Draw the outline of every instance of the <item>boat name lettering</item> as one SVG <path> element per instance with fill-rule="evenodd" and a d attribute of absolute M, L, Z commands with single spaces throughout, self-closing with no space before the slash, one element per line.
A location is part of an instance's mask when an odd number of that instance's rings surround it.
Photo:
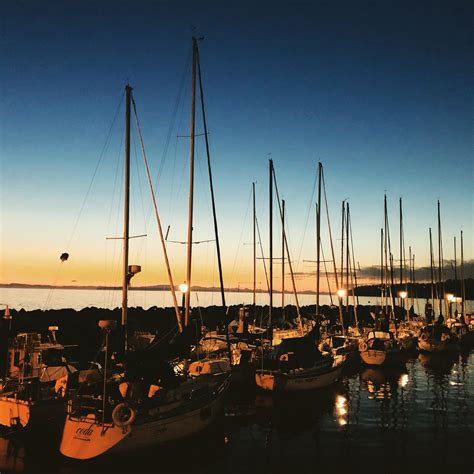
<path fill-rule="evenodd" d="M 78 428 L 76 431 L 76 435 L 89 436 L 91 436 L 93 432 L 92 426 L 87 428 Z"/>

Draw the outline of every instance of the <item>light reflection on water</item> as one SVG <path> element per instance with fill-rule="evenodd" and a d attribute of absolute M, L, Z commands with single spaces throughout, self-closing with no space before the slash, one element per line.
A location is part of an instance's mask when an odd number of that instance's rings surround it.
<path fill-rule="evenodd" d="M 417 355 L 407 360 L 405 366 L 395 370 L 364 368 L 347 373 L 336 386 L 326 390 L 282 396 L 274 396 L 251 389 L 231 394 L 224 417 L 219 425 L 208 432 L 178 445 L 159 447 L 151 453 L 145 453 L 128 458 L 97 463 L 77 464 L 60 458 L 54 451 L 44 451 L 40 441 L 35 446 L 16 444 L 12 446 L 4 439 L 0 445 L 0 471 L 80 473 L 101 472 L 213 472 L 217 473 L 266 472 L 272 473 L 309 472 L 369 472 L 368 465 L 381 472 L 473 472 L 472 445 L 474 373 L 474 352 L 458 355 Z"/>

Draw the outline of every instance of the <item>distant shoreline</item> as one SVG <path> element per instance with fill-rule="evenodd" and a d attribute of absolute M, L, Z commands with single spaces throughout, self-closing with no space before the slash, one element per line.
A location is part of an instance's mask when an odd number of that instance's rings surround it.
<path fill-rule="evenodd" d="M 56 289 L 79 290 L 121 290 L 122 286 L 118 286 L 70 285 L 52 285 L 32 284 L 11 283 L 7 284 L 0 284 L 0 288 L 31 289 Z M 169 285 L 153 285 L 151 286 L 138 286 L 136 287 L 130 286 L 128 291 L 169 291 Z M 220 288 L 214 287 L 208 287 L 194 286 L 190 289 L 193 291 L 210 292 L 220 292 Z M 254 289 L 246 288 L 226 288 L 225 292 L 246 293 L 252 293 Z M 300 291 L 299 294 L 317 294 L 311 290 L 307 290 L 305 291 Z M 257 289 L 255 293 L 268 293 L 265 290 Z M 282 292 L 278 290 L 274 290 L 275 295 Z M 285 294 L 293 294 L 289 291 L 286 291 Z M 180 291 L 177 286 L 175 291 Z M 330 293 L 321 292 L 321 294 L 328 294 Z"/>
<path fill-rule="evenodd" d="M 121 286 L 69 285 L 56 286 L 52 285 L 12 283 L 0 283 L 0 288 L 27 289 L 55 289 L 78 290 L 121 290 Z M 431 298 L 431 284 L 426 282 L 421 282 L 407 285 L 410 292 L 414 290 L 417 297 L 422 298 Z M 362 285 L 357 287 L 355 292 L 357 296 L 380 296 L 380 285 Z M 130 287 L 129 291 L 169 291 L 169 285 L 153 285 L 149 286 L 144 286 Z M 460 295 L 460 281 L 448 280 L 443 285 L 445 292 Z M 465 290 L 466 300 L 474 300 L 474 278 L 469 278 L 465 280 Z M 220 292 L 220 288 L 212 287 L 192 286 L 192 292 Z M 235 293 L 252 293 L 254 289 L 246 288 L 226 288 L 225 291 Z M 405 285 L 394 284 L 392 292 L 396 298 L 399 290 L 405 290 Z M 314 290 L 298 291 L 299 294 L 310 295 L 316 295 Z M 268 292 L 257 288 L 256 293 L 260 294 Z M 281 291 L 275 289 L 274 294 L 281 294 Z M 328 295 L 328 292 L 321 292 L 321 295 Z M 286 292 L 286 294 L 292 294 L 291 290 Z M 180 291 L 177 287 L 175 291 Z"/>

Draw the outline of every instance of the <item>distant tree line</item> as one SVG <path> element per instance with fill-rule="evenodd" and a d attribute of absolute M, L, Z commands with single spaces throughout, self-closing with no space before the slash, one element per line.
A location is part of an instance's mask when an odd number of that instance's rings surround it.
<path fill-rule="evenodd" d="M 411 298 L 413 290 L 415 294 L 415 297 L 422 298 L 431 298 L 431 283 L 422 282 L 422 283 L 408 284 L 408 289 L 409 295 Z M 355 290 L 356 295 L 361 296 L 380 296 L 380 285 L 367 285 L 365 286 L 358 286 Z M 444 282 L 445 293 L 453 294 L 459 298 L 461 295 L 461 281 L 449 279 Z M 469 278 L 464 281 L 465 289 L 465 295 L 467 300 L 474 300 L 474 278 Z M 399 291 L 406 291 L 406 285 L 395 284 L 392 288 L 392 291 L 396 297 Z M 437 286 L 435 282 L 435 296 Z"/>

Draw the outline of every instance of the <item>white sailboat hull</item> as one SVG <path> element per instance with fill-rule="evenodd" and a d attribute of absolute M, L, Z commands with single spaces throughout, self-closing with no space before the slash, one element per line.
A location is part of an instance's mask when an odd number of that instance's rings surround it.
<path fill-rule="evenodd" d="M 338 380 L 342 371 L 342 363 L 335 363 L 328 372 L 321 373 L 317 373 L 312 369 L 302 369 L 289 373 L 284 373 L 277 371 L 258 370 L 256 373 L 256 384 L 263 390 L 278 392 L 285 392 L 307 390 L 311 390 L 325 387 L 333 384 Z"/>
<path fill-rule="evenodd" d="M 365 351 L 360 351 L 359 353 L 362 360 L 365 364 L 374 366 L 381 365 L 388 365 L 400 362 L 400 350 L 393 351 L 371 350 L 367 350 Z"/>
<path fill-rule="evenodd" d="M 185 412 L 151 419 L 150 418 L 121 427 L 112 423 L 104 424 L 97 420 L 85 417 L 80 418 L 69 415 L 66 420 L 60 446 L 60 452 L 65 456 L 76 459 L 83 460 L 94 458 L 104 454 L 111 455 L 146 448 L 192 435 L 205 429 L 216 419 L 223 409 L 223 395 L 228 386 L 228 378 L 214 398 L 207 403 Z"/>

